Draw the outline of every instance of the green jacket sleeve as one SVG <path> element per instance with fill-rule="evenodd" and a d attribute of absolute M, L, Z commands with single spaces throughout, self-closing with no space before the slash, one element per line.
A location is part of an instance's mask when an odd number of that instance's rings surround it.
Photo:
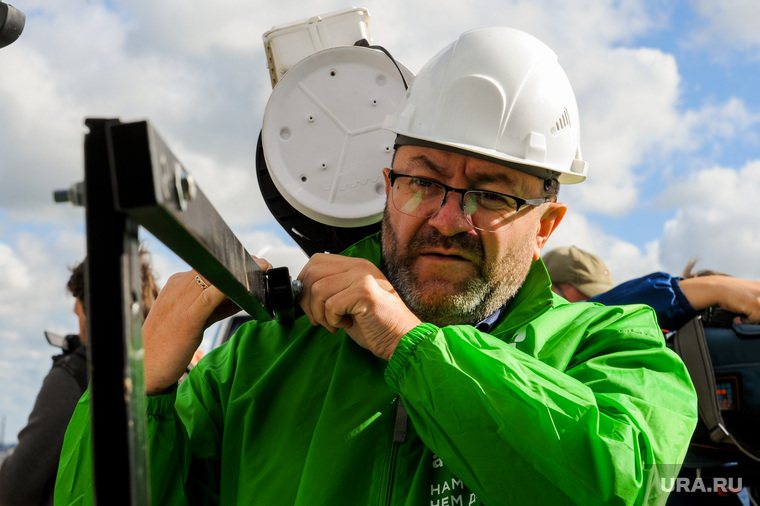
<path fill-rule="evenodd" d="M 182 442 L 187 440 L 187 435 L 174 409 L 176 390 L 165 395 L 146 398 L 148 429 L 148 442 L 151 453 L 152 485 L 151 490 L 152 504 L 171 505 L 187 505 L 185 483 L 188 477 L 189 461 L 187 445 Z M 56 505 L 94 505 L 93 467 L 90 422 L 89 389 L 81 398 L 72 416 L 65 436 L 56 480 L 54 501 Z"/>
<path fill-rule="evenodd" d="M 93 493 L 93 477 L 90 428 L 89 399 L 89 391 L 87 389 L 80 399 L 71 418 L 64 438 L 55 485 L 54 504 L 69 506 L 89 505 L 94 504 Z"/>
<path fill-rule="evenodd" d="M 527 496 L 536 504 L 664 504 L 670 479 L 677 474 L 696 422 L 696 396 L 682 361 L 666 347 L 653 322 L 651 309 L 641 306 L 622 308 L 591 308 L 571 321 L 558 317 L 540 319 L 522 329 L 517 347 L 467 326 L 439 327 L 422 323 L 402 339 L 386 370 L 386 382 L 403 397 L 411 420 L 426 445 L 487 504 L 522 504 Z M 574 307 L 557 312 L 578 312 Z"/>

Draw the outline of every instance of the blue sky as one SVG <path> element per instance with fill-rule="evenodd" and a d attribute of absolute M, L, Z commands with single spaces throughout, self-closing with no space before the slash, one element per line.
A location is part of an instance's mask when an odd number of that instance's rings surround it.
<path fill-rule="evenodd" d="M 53 204 L 52 193 L 82 179 L 84 118 L 111 116 L 125 120 L 150 119 L 248 249 L 297 272 L 305 258 L 273 220 L 257 190 L 253 156 L 266 102 L 271 92 L 261 35 L 273 26 L 350 7 L 338 1 L 282 0 L 252 4 L 244 0 L 219 0 L 210 7 L 179 1 L 18 0 L 11 3 L 27 14 L 27 26 L 18 41 L 0 51 L 0 270 L 4 276 L 0 297 L 0 382 L 0 415 L 6 417 L 5 441 L 13 441 L 25 422 L 55 350 L 44 342 L 43 329 L 68 334 L 76 330 L 72 299 L 64 290 L 69 271 L 84 255 L 84 211 L 67 204 Z M 760 280 L 760 229 L 755 202 L 760 189 L 760 33 L 756 28 L 760 4 L 754 0 L 616 0 L 476 0 L 448 6 L 429 0 L 373 0 L 357 5 L 369 9 L 373 42 L 384 46 L 412 72 L 465 30 L 497 24 L 525 29 L 555 49 L 573 84 L 580 107 L 583 155 L 591 163 L 587 182 L 562 188 L 560 196 L 571 209 L 546 249 L 573 243 L 606 259 L 616 283 L 657 270 L 679 272 L 689 259 L 699 257 L 698 266 Z M 146 235 L 160 283 L 185 265 Z"/>

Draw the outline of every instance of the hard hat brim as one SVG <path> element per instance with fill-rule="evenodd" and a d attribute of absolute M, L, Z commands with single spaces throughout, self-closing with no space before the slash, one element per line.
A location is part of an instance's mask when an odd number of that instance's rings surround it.
<path fill-rule="evenodd" d="M 544 167 L 535 166 L 515 161 L 498 155 L 496 151 L 490 154 L 485 152 L 482 148 L 461 144 L 432 141 L 424 139 L 414 138 L 401 134 L 397 134 L 395 144 L 396 147 L 407 145 L 413 145 L 449 151 L 467 156 L 471 156 L 493 162 L 523 172 L 530 174 L 543 180 L 552 179 L 556 179 L 562 184 L 572 184 L 582 182 L 587 177 L 584 175 L 574 175 L 551 170 Z"/>

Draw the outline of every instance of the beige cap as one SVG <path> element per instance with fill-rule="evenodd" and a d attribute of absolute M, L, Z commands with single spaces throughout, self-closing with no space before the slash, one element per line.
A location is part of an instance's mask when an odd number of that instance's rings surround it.
<path fill-rule="evenodd" d="M 610 272 L 605 263 L 599 258 L 574 246 L 555 248 L 543 255 L 543 260 L 553 283 L 568 283 L 584 294 L 590 297 L 606 292 L 614 287 Z"/>

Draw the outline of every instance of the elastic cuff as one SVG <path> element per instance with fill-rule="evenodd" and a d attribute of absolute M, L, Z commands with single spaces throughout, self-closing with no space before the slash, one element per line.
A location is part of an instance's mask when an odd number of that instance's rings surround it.
<path fill-rule="evenodd" d="M 411 330 L 400 340 L 385 370 L 385 381 L 395 392 L 400 393 L 398 382 L 402 374 L 407 367 L 411 358 L 414 354 L 418 345 L 421 341 L 437 334 L 440 329 L 436 326 L 430 323 L 422 323 Z"/>
<path fill-rule="evenodd" d="M 146 396 L 146 409 L 148 417 L 160 417 L 172 410 L 176 399 L 177 391 L 177 384 L 176 384 L 168 388 L 158 395 Z"/>

